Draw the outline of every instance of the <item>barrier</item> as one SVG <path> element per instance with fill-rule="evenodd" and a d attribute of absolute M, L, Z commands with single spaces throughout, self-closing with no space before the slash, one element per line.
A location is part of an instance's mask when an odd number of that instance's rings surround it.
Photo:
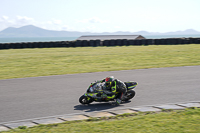
<path fill-rule="evenodd" d="M 135 43 L 135 41 L 133 40 L 128 40 L 129 45 L 133 46 Z"/>
<path fill-rule="evenodd" d="M 109 46 L 109 40 L 104 40 L 103 42 L 103 46 Z"/>
<path fill-rule="evenodd" d="M 4 44 L 3 47 L 5 49 L 9 49 L 10 44 Z"/>
<path fill-rule="evenodd" d="M 91 46 L 89 47 L 107 46 L 126 46 L 149 45 L 169 45 L 188 44 L 200 44 L 200 38 L 167 38 L 163 39 L 150 39 L 132 40 L 128 40 L 124 39 L 120 40 L 119 39 L 115 40 L 103 40 L 105 41 L 97 40 L 85 40 L 67 41 L 48 42 L 31 42 L 13 43 L 0 43 L 0 49 L 14 49 L 33 48 L 44 48 L 63 47 L 86 47 Z"/>
<path fill-rule="evenodd" d="M 99 40 L 91 40 L 89 41 L 90 45 L 89 46 L 95 47 L 100 46 L 100 42 L 102 41 Z"/>
<path fill-rule="evenodd" d="M 136 40 L 136 45 L 140 46 L 141 44 L 142 46 L 142 40 Z"/>
<path fill-rule="evenodd" d="M 191 44 L 200 44 L 200 38 L 189 38 L 190 45 Z"/>
<path fill-rule="evenodd" d="M 125 39 L 122 40 L 122 45 L 124 46 L 128 46 L 128 41 Z"/>
<path fill-rule="evenodd" d="M 81 46 L 82 41 L 78 40 L 75 42 L 75 46 L 77 47 L 81 47 L 82 45 Z"/>
<path fill-rule="evenodd" d="M 110 40 L 110 46 L 116 46 L 116 40 Z"/>
<path fill-rule="evenodd" d="M 146 45 L 153 45 L 154 43 L 154 39 L 148 39 L 148 44 Z"/>
<path fill-rule="evenodd" d="M 82 47 L 86 47 L 89 46 L 88 41 L 87 40 L 83 40 L 82 43 Z"/>
<path fill-rule="evenodd" d="M 89 42 L 89 46 L 94 47 L 96 45 L 94 41 L 95 40 L 90 40 Z"/>
<path fill-rule="evenodd" d="M 69 42 L 66 41 L 61 41 L 60 43 L 60 47 L 67 47 L 67 43 Z"/>

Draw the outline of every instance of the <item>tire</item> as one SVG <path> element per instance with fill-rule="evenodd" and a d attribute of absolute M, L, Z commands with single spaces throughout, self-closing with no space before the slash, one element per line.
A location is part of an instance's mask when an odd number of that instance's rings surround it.
<path fill-rule="evenodd" d="M 131 99 L 135 96 L 135 91 L 134 90 L 130 90 L 126 93 L 125 98 L 123 101 L 127 101 Z"/>
<path fill-rule="evenodd" d="M 93 102 L 93 99 L 92 98 L 88 99 L 88 97 L 83 95 L 79 98 L 79 102 L 82 104 L 89 104 Z"/>

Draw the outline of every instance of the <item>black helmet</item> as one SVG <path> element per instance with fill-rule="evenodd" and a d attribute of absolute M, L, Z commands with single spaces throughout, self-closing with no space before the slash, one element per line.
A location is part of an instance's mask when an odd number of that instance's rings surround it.
<path fill-rule="evenodd" d="M 114 77 L 112 76 L 108 76 L 110 77 L 106 77 L 105 80 L 106 87 L 111 87 L 112 81 L 114 81 Z"/>

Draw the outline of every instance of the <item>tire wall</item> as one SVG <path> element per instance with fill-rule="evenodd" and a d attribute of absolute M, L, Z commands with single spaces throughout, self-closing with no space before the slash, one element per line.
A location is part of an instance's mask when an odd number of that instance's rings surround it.
<path fill-rule="evenodd" d="M 31 42 L 13 43 L 0 43 L 0 49 L 15 49 L 34 48 L 48 48 L 67 47 L 89 47 L 108 46 L 132 46 L 151 45 L 170 45 L 189 44 L 200 44 L 200 38 L 169 38 L 165 39 L 150 39 L 132 40 L 125 40 L 127 39 L 119 40 L 120 39 L 114 40 L 103 40 L 105 41 L 97 40 L 85 40 L 67 41 L 48 42 Z"/>

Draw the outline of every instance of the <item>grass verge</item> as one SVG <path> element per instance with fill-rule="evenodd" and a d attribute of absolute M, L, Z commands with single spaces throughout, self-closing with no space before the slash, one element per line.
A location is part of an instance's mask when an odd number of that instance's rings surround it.
<path fill-rule="evenodd" d="M 0 50 L 0 79 L 20 78 L 29 77 L 47 76 L 54 75 L 70 74 L 92 72 L 125 70 L 162 67 L 187 66 L 200 65 L 200 45 L 196 44 L 191 44 L 189 45 L 166 45 L 136 46 L 108 47 L 91 47 L 69 48 L 54 48 L 32 49 L 18 49 Z"/>
<path fill-rule="evenodd" d="M 176 111 L 171 110 L 163 112 L 156 113 L 154 112 L 140 113 L 126 114 L 120 115 L 113 117 L 96 119 L 92 118 L 88 120 L 80 121 L 65 122 L 60 124 L 42 125 L 37 126 L 30 128 L 21 127 L 7 132 L 5 133 L 61 133 L 73 133 L 77 132 L 90 133 L 98 132 L 109 133 L 122 133 L 120 132 L 127 133 L 135 132 L 138 133 L 185 133 L 196 133 L 200 131 L 200 109 L 198 108 L 191 108 L 189 109 L 188 109 Z"/>

